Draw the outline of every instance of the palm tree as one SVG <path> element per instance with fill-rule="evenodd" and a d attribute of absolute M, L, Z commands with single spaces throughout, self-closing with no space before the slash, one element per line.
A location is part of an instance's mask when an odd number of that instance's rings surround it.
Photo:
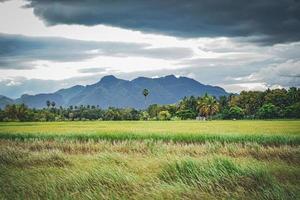
<path fill-rule="evenodd" d="M 52 103 L 51 101 L 51 106 L 54 108 L 56 104 L 54 101 Z"/>
<path fill-rule="evenodd" d="M 47 99 L 46 104 L 48 108 L 48 110 L 51 104 L 50 100 L 48 100 Z"/>
<path fill-rule="evenodd" d="M 147 107 L 146 104 L 146 98 L 149 94 L 149 90 L 145 88 L 143 91 L 143 94 L 145 98 L 145 109 Z"/>
<path fill-rule="evenodd" d="M 203 115 L 207 118 L 211 117 L 213 115 L 219 111 L 219 104 L 215 98 L 206 94 L 205 95 L 205 96 L 201 98 L 199 102 L 198 103 L 197 109 L 199 110 L 199 114 Z"/>

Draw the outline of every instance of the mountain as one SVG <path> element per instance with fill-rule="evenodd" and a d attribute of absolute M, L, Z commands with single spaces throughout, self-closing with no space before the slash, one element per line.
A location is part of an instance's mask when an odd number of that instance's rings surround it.
<path fill-rule="evenodd" d="M 63 105 L 64 104 L 68 104 L 69 100 L 82 91 L 85 87 L 80 85 L 78 85 L 71 87 L 72 88 L 58 90 L 55 94 L 60 95 L 61 95 L 64 101 Z"/>
<path fill-rule="evenodd" d="M 201 96 L 207 93 L 216 97 L 229 94 L 222 88 L 216 86 L 204 85 L 193 79 L 185 77 L 180 77 L 178 78 L 173 75 L 157 78 L 153 78 L 139 77 L 130 81 L 116 78 L 115 76 L 110 75 L 104 77 L 98 82 L 92 85 L 82 86 L 78 85 L 70 88 L 58 90 L 56 93 L 29 95 L 26 94 L 17 99 L 12 102 L 17 103 L 24 103 L 30 107 L 41 108 L 46 106 L 46 101 L 48 100 L 56 102 L 56 106 L 85 105 L 98 105 L 102 108 L 113 107 L 126 107 L 141 108 L 145 107 L 145 100 L 142 94 L 143 89 L 147 88 L 150 92 L 146 100 L 147 106 L 151 104 L 169 104 L 176 103 L 185 96 Z M 6 101 L 9 103 L 12 101 Z"/>
<path fill-rule="evenodd" d="M 14 102 L 14 100 L 2 95 L 0 95 L 0 108 L 4 108 L 5 106 L 9 104 L 13 104 Z"/>
<path fill-rule="evenodd" d="M 57 106 L 64 105 L 64 101 L 62 96 L 54 93 L 55 94 L 45 94 L 29 95 L 25 94 L 23 95 L 19 98 L 15 100 L 15 103 L 19 104 L 23 103 L 28 106 L 32 108 L 41 108 L 46 107 L 46 101 L 49 100 L 52 102 L 53 101 L 55 102 Z"/>

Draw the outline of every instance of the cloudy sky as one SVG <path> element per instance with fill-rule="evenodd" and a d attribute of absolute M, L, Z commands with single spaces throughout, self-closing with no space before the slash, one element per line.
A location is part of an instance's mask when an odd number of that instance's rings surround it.
<path fill-rule="evenodd" d="M 79 84 L 85 85 L 97 82 L 103 76 L 112 74 L 118 77 L 130 80 L 139 76 L 155 77 L 173 74 L 179 76 L 185 76 L 193 78 L 203 83 L 221 86 L 230 92 L 239 92 L 243 90 L 263 90 L 269 87 L 274 88 L 295 86 L 300 88 L 300 0 L 253 0 L 249 1 L 233 0 L 191 0 L 187 1 L 179 0 L 84 0 L 0 0 L 0 94 L 15 98 L 25 93 L 32 94 L 44 92 L 52 92 L 63 87 L 67 87 Z"/>

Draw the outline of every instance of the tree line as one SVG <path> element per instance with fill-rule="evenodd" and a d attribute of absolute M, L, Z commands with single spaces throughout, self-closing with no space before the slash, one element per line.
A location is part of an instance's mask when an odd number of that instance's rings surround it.
<path fill-rule="evenodd" d="M 265 91 L 242 91 L 239 95 L 233 94 L 216 98 L 206 94 L 200 97 L 185 97 L 176 104 L 162 105 L 154 104 L 147 107 L 147 109 L 138 110 L 133 108 L 118 108 L 110 107 L 106 109 L 102 109 L 98 106 L 91 105 L 71 106 L 67 108 L 61 107 L 56 107 L 56 102 L 46 101 L 45 103 L 46 107 L 42 109 L 29 108 L 24 104 L 17 104 L 7 105 L 2 111 L 0 108 L 0 121 L 69 121 L 102 120 L 180 120 L 195 119 L 200 116 L 203 119 L 265 119 L 288 118 L 300 118 L 300 89 L 293 87 L 288 89 L 268 89 Z M 143 94 L 146 98 L 151 92 L 144 89 Z"/>

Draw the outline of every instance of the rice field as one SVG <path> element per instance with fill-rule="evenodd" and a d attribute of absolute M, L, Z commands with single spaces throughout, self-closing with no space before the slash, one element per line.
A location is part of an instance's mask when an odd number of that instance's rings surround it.
<path fill-rule="evenodd" d="M 156 121 L 86 122 L 14 123 L 0 123 L 0 199 L 300 199 L 300 121 L 208 121 L 204 122 L 194 121 Z"/>

